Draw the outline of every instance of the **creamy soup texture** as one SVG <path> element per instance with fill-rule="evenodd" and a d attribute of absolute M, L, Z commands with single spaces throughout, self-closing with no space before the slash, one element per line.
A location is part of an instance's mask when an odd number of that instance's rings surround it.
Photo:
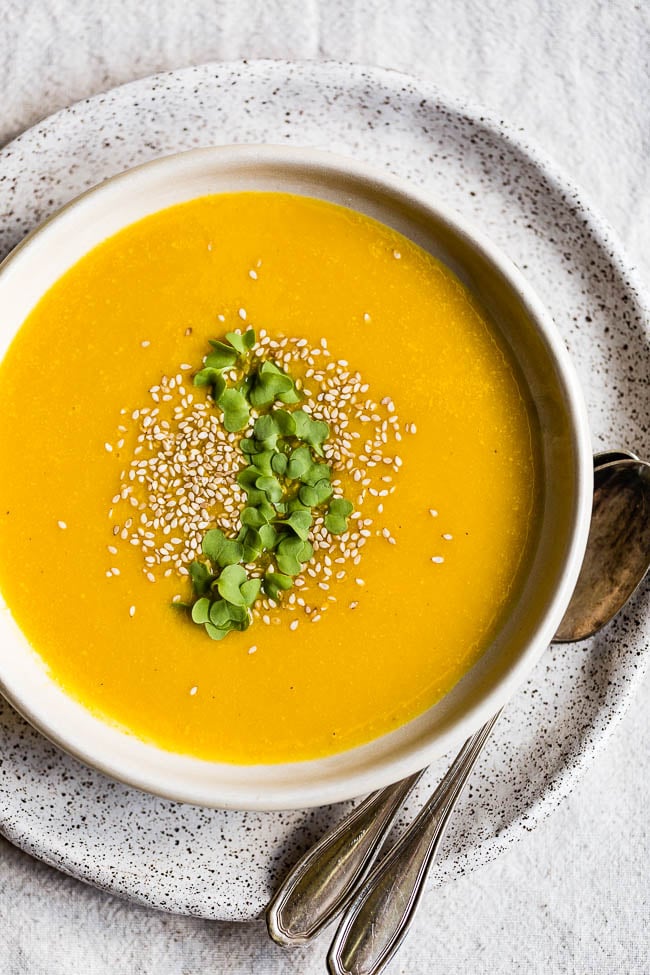
<path fill-rule="evenodd" d="M 24 323 L 0 367 L 0 588 L 13 615 L 57 683 L 100 717 L 162 748 L 211 760 L 248 763 L 306 760 L 348 749 L 391 731 L 425 710 L 449 691 L 483 654 L 518 594 L 532 542 L 539 490 L 536 428 L 521 381 L 503 342 L 451 271 L 396 232 L 352 211 L 308 198 L 270 192 L 207 196 L 157 213 L 123 230 L 87 254 L 49 290 Z M 322 537 L 296 585 L 273 604 L 256 604 L 252 626 L 216 642 L 172 601 L 192 599 L 187 571 L 207 526 L 236 525 L 241 504 L 229 478 L 242 459 L 237 436 L 224 436 L 220 413 L 192 379 L 214 339 L 252 326 L 262 354 L 298 379 L 307 406 L 330 421 L 330 459 L 339 491 L 355 505 L 347 536 Z"/>

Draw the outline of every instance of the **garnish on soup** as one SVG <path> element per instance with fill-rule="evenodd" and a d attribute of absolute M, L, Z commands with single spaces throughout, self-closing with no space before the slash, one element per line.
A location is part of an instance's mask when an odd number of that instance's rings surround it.
<path fill-rule="evenodd" d="M 367 498 L 380 499 L 393 493 L 402 460 L 386 448 L 402 439 L 394 402 L 386 396 L 379 405 L 369 397 L 369 387 L 345 360 L 332 360 L 325 338 L 313 349 L 305 339 L 273 339 L 263 330 L 257 343 L 254 328 L 227 332 L 223 339 L 209 341 L 211 348 L 192 384 L 209 395 L 198 403 L 185 385 L 182 373 L 149 389 L 156 405 L 131 412 L 137 431 L 133 461 L 119 477 L 123 486 L 110 511 L 114 536 L 142 549 L 145 575 L 154 582 L 156 570 L 190 577 L 194 600 L 189 604 L 179 596 L 174 600 L 215 640 L 248 628 L 255 619 L 268 623 L 280 606 L 290 612 L 289 628 L 296 630 L 301 618 L 316 623 L 337 599 L 335 586 L 359 565 L 365 540 L 375 534 L 392 545 L 396 540 L 386 525 L 372 529 L 375 519 L 362 517 L 361 510 Z M 351 477 L 357 508 L 343 493 L 342 476 Z M 121 423 L 116 447 L 129 430 Z M 168 420 L 160 417 L 165 403 L 172 412 Z"/>

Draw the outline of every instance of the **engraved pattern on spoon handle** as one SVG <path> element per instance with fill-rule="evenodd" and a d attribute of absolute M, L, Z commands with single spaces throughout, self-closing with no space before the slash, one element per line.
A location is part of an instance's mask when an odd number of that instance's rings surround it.
<path fill-rule="evenodd" d="M 433 795 L 394 847 L 371 872 L 354 897 L 336 934 L 328 956 L 328 964 L 331 975 L 377 975 L 390 960 L 405 936 L 418 906 L 424 885 L 449 817 L 492 729 L 499 716 L 500 711 L 466 742 Z"/>
<path fill-rule="evenodd" d="M 424 772 L 420 771 L 386 788 L 373 793 L 307 851 L 286 877 L 267 907 L 266 916 L 268 930 L 272 939 L 283 946 L 303 944 L 313 937 L 346 907 L 358 885 L 374 862 L 395 817 L 407 796 Z"/>

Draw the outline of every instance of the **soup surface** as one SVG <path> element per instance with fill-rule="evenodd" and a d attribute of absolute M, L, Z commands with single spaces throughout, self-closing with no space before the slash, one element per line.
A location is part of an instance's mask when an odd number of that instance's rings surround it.
<path fill-rule="evenodd" d="M 125 229 L 90 252 L 52 287 L 27 319 L 0 367 L 0 586 L 11 612 L 57 682 L 102 718 L 166 749 L 207 759 L 248 763 L 304 760 L 356 746 L 403 724 L 446 694 L 485 651 L 519 588 L 535 514 L 538 483 L 534 421 L 506 349 L 462 285 L 445 267 L 396 232 L 349 210 L 307 198 L 268 192 L 208 196 L 162 211 Z M 204 388 L 191 384 L 214 338 L 253 327 L 259 353 L 296 378 L 306 410 L 329 424 L 325 452 L 337 490 L 355 506 L 344 533 L 311 535 L 316 550 L 289 591 L 254 604 L 251 627 L 215 642 L 174 600 L 192 602 L 188 565 L 201 557 L 201 537 L 216 525 L 237 530 L 241 499 L 232 476 L 245 462 L 237 434 L 224 435 L 221 414 Z"/>

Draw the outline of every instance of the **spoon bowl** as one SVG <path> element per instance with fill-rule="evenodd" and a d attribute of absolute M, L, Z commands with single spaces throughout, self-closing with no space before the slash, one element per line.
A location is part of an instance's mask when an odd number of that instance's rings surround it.
<path fill-rule="evenodd" d="M 650 562 L 650 463 L 626 458 L 605 463 L 595 468 L 592 519 L 584 561 L 573 596 L 553 642 L 573 642 L 588 638 L 608 623 L 631 597 L 647 573 Z"/>

